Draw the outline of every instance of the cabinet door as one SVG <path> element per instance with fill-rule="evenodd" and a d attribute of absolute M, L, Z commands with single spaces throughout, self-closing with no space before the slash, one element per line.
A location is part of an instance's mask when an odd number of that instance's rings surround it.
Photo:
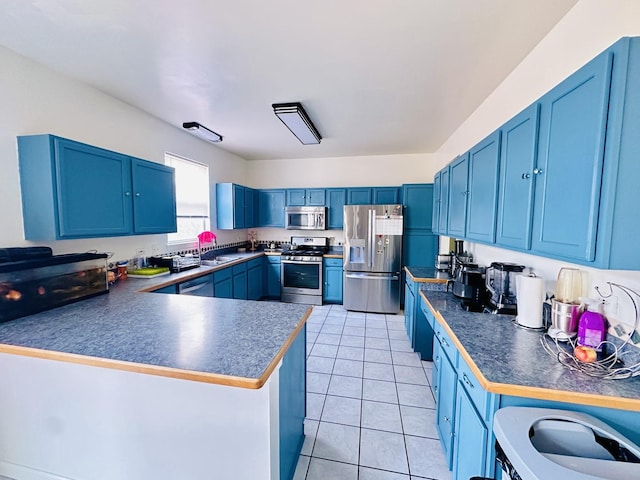
<path fill-rule="evenodd" d="M 250 300 L 259 300 L 263 295 L 262 291 L 263 289 L 263 268 L 262 263 L 259 265 L 254 267 L 248 268 L 247 273 L 247 290 L 248 288 L 247 297 Z"/>
<path fill-rule="evenodd" d="M 323 300 L 327 303 L 334 303 L 341 304 L 343 299 L 343 270 L 341 266 L 324 266 L 324 281 Z"/>
<path fill-rule="evenodd" d="M 360 188 L 347 188 L 347 204 L 352 205 L 367 205 L 372 204 L 372 189 L 368 187 L 364 187 Z"/>
<path fill-rule="evenodd" d="M 448 468 L 452 469 L 452 452 L 455 421 L 455 408 L 457 381 L 457 375 L 453 366 L 443 350 L 440 350 L 441 360 L 439 371 L 438 388 L 438 398 L 436 412 L 436 425 L 447 463 Z"/>
<path fill-rule="evenodd" d="M 432 225 L 434 190 L 434 184 L 407 184 L 402 187 L 403 193 L 404 217 L 403 219 L 405 231 L 410 230 L 432 230 Z"/>
<path fill-rule="evenodd" d="M 255 213 L 255 205 L 256 201 L 255 199 L 256 193 L 254 189 L 248 188 L 244 188 L 244 222 L 245 228 L 252 228 L 256 226 Z"/>
<path fill-rule="evenodd" d="M 259 226 L 264 227 L 285 227 L 285 209 L 286 191 L 277 189 L 279 190 L 259 190 L 259 207 L 258 211 L 259 217 Z"/>
<path fill-rule="evenodd" d="M 491 243 L 495 242 L 495 229 L 497 213 L 500 143 L 500 131 L 498 130 L 472 148 L 469 154 L 468 187 L 465 238 Z"/>
<path fill-rule="evenodd" d="M 450 236 L 461 237 L 465 237 L 465 232 L 467 209 L 468 185 L 468 175 L 469 152 L 453 161 L 450 167 L 449 208 L 448 232 Z"/>
<path fill-rule="evenodd" d="M 441 175 L 438 171 L 434 176 L 433 190 L 432 209 L 432 229 L 434 233 L 440 233 L 439 228 L 440 199 L 441 183 Z"/>
<path fill-rule="evenodd" d="M 140 234 L 167 233 L 177 231 L 175 185 L 175 172 L 173 168 L 161 164 L 133 158 L 132 163 L 133 197 L 134 232 Z"/>
<path fill-rule="evenodd" d="M 551 91 L 541 99 L 540 116 L 539 152 L 536 170 L 535 201 L 533 223 L 532 251 L 583 261 L 594 261 L 603 161 L 605 133 L 610 85 L 612 54 L 607 52 L 600 55 Z"/>
<path fill-rule="evenodd" d="M 326 189 L 326 196 L 328 207 L 328 223 L 327 227 L 330 229 L 343 229 L 344 208 L 346 197 L 346 189 L 339 188 L 337 189 Z"/>
<path fill-rule="evenodd" d="M 414 319 L 415 324 L 414 331 L 415 338 L 413 344 L 414 351 L 418 353 L 422 361 L 431 361 L 433 358 L 433 341 L 434 333 L 432 328 L 427 319 L 423 310 L 421 307 L 419 294 L 416 293 Z"/>
<path fill-rule="evenodd" d="M 246 300 L 248 296 L 247 276 L 246 263 L 241 263 L 241 264 L 233 266 L 233 298 Z"/>
<path fill-rule="evenodd" d="M 404 314 L 405 329 L 413 349 L 414 337 L 415 306 L 415 295 L 414 291 L 415 287 L 415 283 L 407 277 L 405 284 Z"/>
<path fill-rule="evenodd" d="M 214 296 L 220 298 L 233 298 L 233 291 L 232 268 L 224 268 L 226 269 L 215 271 L 214 274 Z"/>
<path fill-rule="evenodd" d="M 246 227 L 245 222 L 245 194 L 246 188 L 242 186 L 234 184 L 232 189 L 233 191 L 233 226 L 238 229 Z"/>
<path fill-rule="evenodd" d="M 304 206 L 306 203 L 306 193 L 305 189 L 286 189 L 286 206 Z"/>
<path fill-rule="evenodd" d="M 133 192 L 131 186 L 131 161 L 129 157 L 91 146 L 64 139 L 56 138 L 54 141 L 57 183 L 56 187 L 59 236 L 63 238 L 94 237 L 132 234 L 132 212 Z M 27 204 L 24 208 L 38 208 Z"/>
<path fill-rule="evenodd" d="M 533 171 L 537 154 L 539 103 L 532 105 L 506 123 L 502 128 L 499 199 L 498 204 L 498 215 L 496 229 L 496 244 L 528 250 L 531 244 L 531 229 L 533 210 L 533 197 L 535 178 Z"/>
<path fill-rule="evenodd" d="M 449 202 L 450 172 L 449 167 L 446 167 L 440 171 L 440 200 L 438 206 L 439 210 L 438 217 L 439 222 L 437 232 L 442 235 L 448 235 L 449 213 Z"/>
<path fill-rule="evenodd" d="M 442 355 L 440 343 L 434 334 L 433 341 L 433 359 L 432 376 L 430 380 L 431 384 L 432 393 L 437 404 L 438 400 L 439 380 L 439 370 L 441 369 Z"/>
<path fill-rule="evenodd" d="M 306 189 L 306 205 L 311 206 L 325 206 L 326 198 L 326 194 L 325 189 Z"/>
<path fill-rule="evenodd" d="M 281 273 L 280 269 L 281 265 L 279 257 L 268 256 L 266 257 L 265 272 L 265 295 L 270 298 L 280 298 L 280 283 Z"/>
<path fill-rule="evenodd" d="M 456 400 L 455 436 L 453 458 L 453 478 L 464 479 L 469 479 L 475 476 L 484 477 L 486 473 L 485 469 L 488 438 L 487 429 L 462 386 L 458 384 Z"/>
<path fill-rule="evenodd" d="M 438 236 L 428 231 L 411 231 L 404 234 L 402 239 L 403 245 L 402 255 L 403 257 L 403 265 L 408 266 L 435 267 L 435 259 L 438 249 Z"/>
<path fill-rule="evenodd" d="M 373 204 L 381 205 L 386 204 L 398 204 L 400 201 L 400 191 L 399 187 L 373 187 Z"/>

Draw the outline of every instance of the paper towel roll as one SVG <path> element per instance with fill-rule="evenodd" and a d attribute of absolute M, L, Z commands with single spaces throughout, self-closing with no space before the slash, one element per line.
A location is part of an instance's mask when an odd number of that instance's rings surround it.
<path fill-rule="evenodd" d="M 517 299 L 517 313 L 516 322 L 524 327 L 533 328 L 543 328 L 543 322 L 542 310 L 545 297 L 544 282 L 544 278 L 531 276 L 520 275 L 516 277 Z"/>

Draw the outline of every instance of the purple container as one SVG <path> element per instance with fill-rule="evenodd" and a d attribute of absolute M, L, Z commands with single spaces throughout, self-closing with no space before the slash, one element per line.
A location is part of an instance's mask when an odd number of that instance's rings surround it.
<path fill-rule="evenodd" d="M 587 311 L 582 314 L 579 321 L 577 343 L 580 345 L 590 347 L 595 349 L 599 352 L 602 351 L 602 347 L 601 342 L 604 341 L 606 334 L 607 322 L 603 315 L 599 313 L 591 311 Z"/>

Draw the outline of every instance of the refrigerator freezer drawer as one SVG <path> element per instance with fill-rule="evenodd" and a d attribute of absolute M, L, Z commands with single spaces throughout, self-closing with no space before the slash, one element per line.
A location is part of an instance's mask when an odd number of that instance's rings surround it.
<path fill-rule="evenodd" d="M 384 313 L 395 314 L 399 312 L 400 308 L 400 277 L 399 273 L 391 274 L 377 274 L 367 273 L 345 272 L 343 296 L 343 307 L 348 310 L 378 313 Z"/>

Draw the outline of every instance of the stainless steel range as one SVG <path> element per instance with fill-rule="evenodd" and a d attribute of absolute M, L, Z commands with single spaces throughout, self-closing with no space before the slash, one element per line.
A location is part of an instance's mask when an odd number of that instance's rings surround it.
<path fill-rule="evenodd" d="M 314 305 L 322 305 L 323 283 L 323 255 L 329 250 L 327 237 L 306 237 L 292 236 L 290 248 L 284 248 L 281 257 L 281 300 L 284 302 Z"/>

